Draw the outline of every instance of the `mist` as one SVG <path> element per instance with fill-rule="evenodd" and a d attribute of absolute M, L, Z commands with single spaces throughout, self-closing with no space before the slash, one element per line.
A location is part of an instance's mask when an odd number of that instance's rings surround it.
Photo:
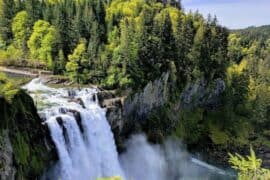
<path fill-rule="evenodd" d="M 226 171 L 222 170 L 197 159 L 193 158 L 186 150 L 184 145 L 178 140 L 174 138 L 169 138 L 165 141 L 163 145 L 155 145 L 149 143 L 144 135 L 140 134 L 141 135 L 133 135 L 126 143 L 127 148 L 125 152 L 120 155 L 120 162 L 127 179 L 130 180 L 165 180 L 200 179 L 234 179 L 228 175 Z"/>

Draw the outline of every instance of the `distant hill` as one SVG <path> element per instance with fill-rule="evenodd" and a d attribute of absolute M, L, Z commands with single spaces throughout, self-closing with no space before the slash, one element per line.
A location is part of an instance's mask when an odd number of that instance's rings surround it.
<path fill-rule="evenodd" d="M 243 29 L 231 30 L 231 32 L 239 34 L 247 39 L 252 40 L 261 40 L 263 41 L 267 39 L 270 39 L 270 25 L 263 25 L 265 26 L 255 27 L 254 26 Z"/>

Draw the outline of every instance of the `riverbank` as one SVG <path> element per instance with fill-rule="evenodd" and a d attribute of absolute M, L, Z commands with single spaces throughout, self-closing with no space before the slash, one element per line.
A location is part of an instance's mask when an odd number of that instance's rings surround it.
<path fill-rule="evenodd" d="M 97 86 L 92 84 L 88 84 L 82 85 L 74 82 L 70 80 L 67 76 L 63 75 L 54 75 L 53 72 L 40 69 L 29 68 L 12 66 L 0 66 L 0 72 L 1 72 L 5 74 L 10 78 L 20 83 L 17 84 L 20 85 L 25 84 L 35 78 L 40 78 L 43 83 L 51 87 L 57 88 L 66 87 L 92 87 L 97 88 Z"/>
<path fill-rule="evenodd" d="M 29 77 L 34 78 L 39 76 L 42 75 L 49 76 L 47 75 L 52 75 L 54 74 L 50 71 L 48 71 L 40 69 L 36 69 L 23 67 L 9 66 L 0 66 L 0 72 L 3 72 L 12 76 L 25 77 Z"/>

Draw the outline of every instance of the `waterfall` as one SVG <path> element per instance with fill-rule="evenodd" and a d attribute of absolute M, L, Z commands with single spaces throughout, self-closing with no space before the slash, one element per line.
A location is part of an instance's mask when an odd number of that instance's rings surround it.
<path fill-rule="evenodd" d="M 106 118 L 106 109 L 101 108 L 98 103 L 97 93 L 97 89 L 91 88 L 74 89 L 62 88 L 57 89 L 48 87 L 43 84 L 40 79 L 35 79 L 23 87 L 28 90 L 30 94 L 34 99 L 40 115 L 44 122 L 41 122 L 49 127 L 50 133 L 58 154 L 59 160 L 54 167 L 50 176 L 45 178 L 51 180 L 59 179 L 64 180 L 93 180 L 104 177 L 120 176 L 123 180 L 127 179 L 136 180 L 166 180 L 199 179 L 203 176 L 203 179 L 230 179 L 223 170 L 217 168 L 192 157 L 179 145 L 179 141 L 175 142 L 170 140 L 166 141 L 163 145 L 153 145 L 148 142 L 145 136 L 141 135 L 132 136 L 126 143 L 126 150 L 123 154 L 119 155 L 117 151 L 114 137 L 109 124 Z"/>
<path fill-rule="evenodd" d="M 22 88 L 27 89 L 35 100 L 40 114 L 45 117 L 44 124 L 48 124 L 52 139 L 55 144 L 59 158 L 59 167 L 60 171 L 55 175 L 55 179 L 71 180 L 75 179 L 82 180 L 96 180 L 96 178 L 118 176 L 124 177 L 124 174 L 120 165 L 113 134 L 106 118 L 106 111 L 99 106 L 96 94 L 98 90 L 87 88 L 76 90 L 58 89 L 50 88 L 41 83 L 40 79 L 34 79 L 27 85 Z"/>
<path fill-rule="evenodd" d="M 66 148 L 65 141 L 63 136 L 63 132 L 60 126 L 57 122 L 54 116 L 47 121 L 49 129 L 50 129 L 52 138 L 57 148 L 58 153 L 61 165 L 65 165 L 65 167 L 63 166 L 61 167 L 60 174 L 61 177 L 66 177 L 67 179 L 71 179 L 71 175 L 69 173 L 71 172 L 72 168 L 71 158 L 70 157 Z"/>

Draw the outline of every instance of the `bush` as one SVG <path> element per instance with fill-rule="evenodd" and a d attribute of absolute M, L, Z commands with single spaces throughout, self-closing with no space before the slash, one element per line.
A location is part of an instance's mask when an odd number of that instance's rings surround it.
<path fill-rule="evenodd" d="M 241 180 L 269 180 L 270 178 L 270 171 L 269 169 L 265 169 L 261 167 L 262 163 L 262 161 L 261 159 L 257 159 L 254 151 L 251 147 L 250 150 L 250 155 L 245 157 L 242 156 L 236 153 L 235 155 L 231 155 L 233 154 L 229 153 L 229 157 L 230 155 L 229 163 L 233 166 L 231 167 L 238 171 L 238 179 Z"/>

